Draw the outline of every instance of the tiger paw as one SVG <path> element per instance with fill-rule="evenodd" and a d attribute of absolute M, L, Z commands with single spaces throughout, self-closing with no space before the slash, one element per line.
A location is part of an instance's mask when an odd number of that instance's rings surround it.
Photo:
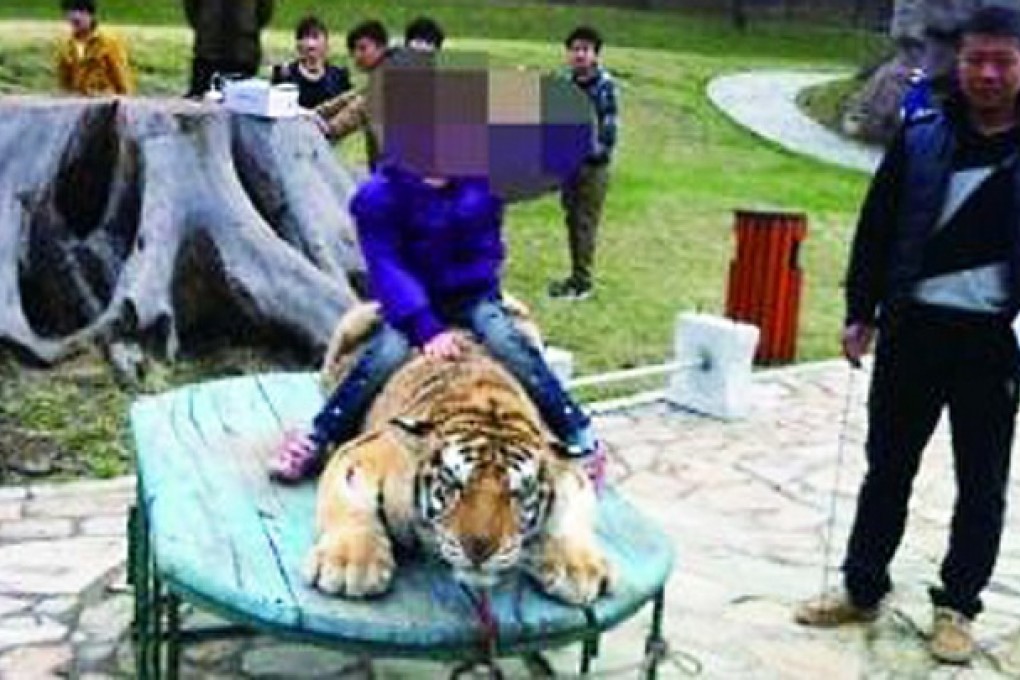
<path fill-rule="evenodd" d="M 305 566 L 305 578 L 308 584 L 326 593 L 355 597 L 364 597 L 384 593 L 390 586 L 394 571 L 394 560 L 388 540 L 372 533 L 358 533 L 325 534 L 310 551 Z"/>
<path fill-rule="evenodd" d="M 545 592 L 570 604 L 579 605 L 589 604 L 608 591 L 611 584 L 611 571 L 609 563 L 594 543 L 559 539 L 547 539 L 536 562 L 530 570 Z"/>

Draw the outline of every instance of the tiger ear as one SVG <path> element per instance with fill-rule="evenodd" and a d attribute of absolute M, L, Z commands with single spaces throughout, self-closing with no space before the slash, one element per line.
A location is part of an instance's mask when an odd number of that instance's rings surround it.
<path fill-rule="evenodd" d="M 434 425 L 430 422 L 409 417 L 399 416 L 392 419 L 390 422 L 405 433 L 417 436 L 422 436 L 429 433 L 434 429 Z"/>

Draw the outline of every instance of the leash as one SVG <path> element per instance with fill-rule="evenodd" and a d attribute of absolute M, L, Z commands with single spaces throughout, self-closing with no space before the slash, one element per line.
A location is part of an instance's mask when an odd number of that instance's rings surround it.
<path fill-rule="evenodd" d="M 450 676 L 451 680 L 463 677 L 469 674 L 473 674 L 475 670 L 483 668 L 488 669 L 489 677 L 493 680 L 503 680 L 506 676 L 498 664 L 497 651 L 497 646 L 499 635 L 499 625 L 492 608 L 491 597 L 488 589 L 481 589 L 477 591 L 464 584 L 459 584 L 461 591 L 472 605 L 478 624 L 482 654 L 482 658 L 478 660 L 472 660 L 459 665 L 453 669 Z"/>
<path fill-rule="evenodd" d="M 823 540 L 823 558 L 820 595 L 824 598 L 829 591 L 829 578 L 832 543 L 837 513 L 837 499 L 843 465 L 850 420 L 850 412 L 853 406 L 856 376 L 860 366 L 848 363 L 848 375 L 844 403 L 840 418 L 837 445 L 837 455 L 833 483 L 830 495 L 828 515 Z"/>
<path fill-rule="evenodd" d="M 479 626 L 480 646 L 483 651 L 482 658 L 462 663 L 454 668 L 450 676 L 451 680 L 473 676 L 477 670 L 487 670 L 491 680 L 510 680 L 499 665 L 497 655 L 498 650 L 499 624 L 492 607 L 490 592 L 486 589 L 476 590 L 464 584 L 458 584 L 460 590 L 471 604 Z M 675 672 L 691 677 L 700 675 L 704 670 L 701 661 L 691 653 L 678 649 L 670 649 L 664 642 L 660 641 L 647 650 L 640 661 L 583 675 L 555 673 L 543 659 L 542 676 L 567 680 L 575 678 L 616 678 L 647 677 L 655 666 L 671 666 Z"/>

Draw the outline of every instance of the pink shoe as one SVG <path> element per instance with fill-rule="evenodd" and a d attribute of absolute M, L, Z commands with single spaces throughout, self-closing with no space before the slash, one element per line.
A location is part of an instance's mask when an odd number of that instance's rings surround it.
<path fill-rule="evenodd" d="M 285 435 L 269 465 L 269 477 L 275 481 L 286 484 L 296 483 L 312 477 L 318 472 L 320 461 L 320 450 L 318 445 L 306 431 L 289 430 Z"/>
<path fill-rule="evenodd" d="M 608 448 L 603 441 L 598 440 L 593 450 L 582 457 L 579 461 L 583 469 L 591 481 L 595 489 L 597 495 L 600 495 L 605 487 L 608 463 Z"/>

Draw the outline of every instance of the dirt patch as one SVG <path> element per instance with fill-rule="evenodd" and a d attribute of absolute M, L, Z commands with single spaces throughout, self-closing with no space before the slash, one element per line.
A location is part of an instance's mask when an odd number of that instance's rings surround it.
<path fill-rule="evenodd" d="M 9 355 L 0 355 L 0 486 L 34 481 L 59 481 L 78 478 L 105 478 L 132 473 L 133 467 L 128 412 L 131 402 L 141 395 L 161 392 L 185 384 L 231 375 L 239 375 L 276 370 L 295 370 L 304 368 L 295 357 L 240 348 L 210 350 L 203 358 L 184 359 L 172 365 L 147 360 L 142 384 L 130 389 L 118 383 L 114 372 L 99 354 L 85 355 L 55 367 L 46 369 L 25 365 Z"/>

